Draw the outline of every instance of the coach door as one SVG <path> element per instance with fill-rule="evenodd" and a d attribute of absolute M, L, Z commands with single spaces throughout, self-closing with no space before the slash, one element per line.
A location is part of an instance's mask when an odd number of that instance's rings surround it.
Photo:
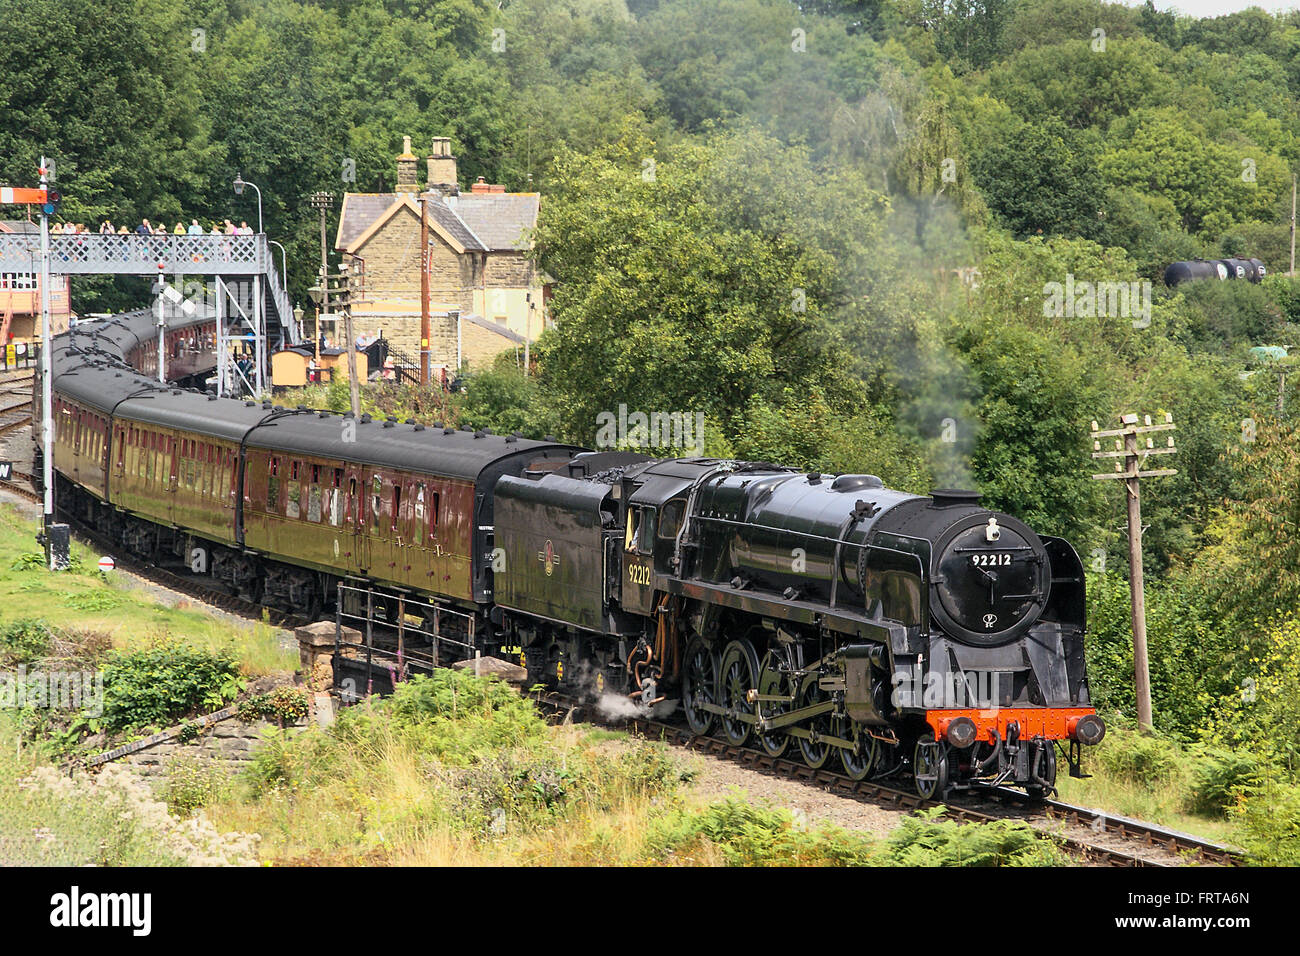
<path fill-rule="evenodd" d="M 366 496 L 362 474 L 355 469 L 346 469 L 343 480 L 344 484 L 343 495 L 344 507 L 343 524 L 337 540 L 342 551 L 341 564 L 352 574 L 365 574 L 369 568 L 369 542 L 367 532 Z"/>

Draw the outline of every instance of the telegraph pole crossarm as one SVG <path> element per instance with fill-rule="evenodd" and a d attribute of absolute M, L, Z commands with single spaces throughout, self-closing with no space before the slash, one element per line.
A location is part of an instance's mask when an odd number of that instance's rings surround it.
<path fill-rule="evenodd" d="M 1142 469 L 1148 455 L 1175 453 L 1176 449 L 1172 435 L 1167 438 L 1165 446 L 1156 447 L 1154 437 L 1144 437 L 1156 432 L 1169 432 L 1175 430 L 1171 414 L 1165 413 L 1163 422 L 1153 424 L 1151 416 L 1144 416 L 1140 425 L 1138 415 L 1132 413 L 1119 416 L 1123 428 L 1102 430 L 1095 420 L 1091 424 L 1094 459 L 1116 459 L 1113 473 L 1093 474 L 1095 480 L 1122 479 L 1126 481 L 1135 683 L 1139 727 L 1150 730 L 1153 726 L 1147 636 L 1146 632 L 1141 538 L 1140 479 L 1169 476 L 1177 473 L 1175 469 Z M 1101 449 L 1101 438 L 1115 438 L 1115 451 Z"/>

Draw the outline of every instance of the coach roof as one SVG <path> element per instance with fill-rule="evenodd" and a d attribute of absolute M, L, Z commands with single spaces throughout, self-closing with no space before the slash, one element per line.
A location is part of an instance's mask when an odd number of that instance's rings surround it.
<path fill-rule="evenodd" d="M 117 409 L 117 417 L 241 443 L 249 431 L 273 413 L 259 405 L 249 406 L 243 402 L 232 399 L 219 399 L 206 394 L 156 385 L 147 392 L 140 393 L 122 402 Z"/>
<path fill-rule="evenodd" d="M 247 443 L 251 447 L 385 466 L 399 469 L 474 480 L 493 463 L 518 454 L 578 450 L 574 446 L 473 432 L 383 421 L 352 420 L 335 414 L 302 410 L 285 412 L 268 420 L 249 435 Z M 355 441 L 344 440 L 345 428 L 354 435 Z"/>

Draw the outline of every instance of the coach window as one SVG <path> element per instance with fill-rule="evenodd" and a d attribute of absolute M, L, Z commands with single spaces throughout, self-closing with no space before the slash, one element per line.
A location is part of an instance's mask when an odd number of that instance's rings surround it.
<path fill-rule="evenodd" d="M 441 492 L 433 491 L 431 498 L 431 502 L 429 512 L 429 532 L 430 536 L 436 538 L 438 531 Z"/>
<path fill-rule="evenodd" d="M 310 482 L 308 500 L 308 508 L 307 519 L 312 522 L 319 523 L 322 518 L 322 490 L 319 483 L 320 479 L 320 466 L 312 464 L 310 468 Z"/>
<path fill-rule="evenodd" d="M 342 516 L 341 493 L 343 470 L 336 467 L 333 471 L 332 485 L 329 494 L 329 509 L 328 519 L 330 524 L 336 527 L 340 525 Z"/>
<path fill-rule="evenodd" d="M 280 492 L 279 459 L 273 456 L 270 461 L 270 468 L 268 481 L 267 508 L 268 512 L 278 513 Z"/>
<path fill-rule="evenodd" d="M 345 517 L 348 523 L 355 527 L 361 525 L 360 508 L 358 494 L 358 480 L 354 477 L 349 477 Z"/>
<path fill-rule="evenodd" d="M 391 529 L 394 533 L 399 531 L 399 527 L 402 492 L 400 481 L 395 481 L 392 488 L 391 503 Z"/>
<path fill-rule="evenodd" d="M 377 474 L 372 477 L 371 513 L 372 527 L 374 531 L 378 532 L 380 528 L 383 503 L 382 490 L 383 478 Z"/>
<path fill-rule="evenodd" d="M 300 464 L 294 460 L 290 465 L 290 479 L 287 485 L 286 517 L 295 519 L 300 517 L 301 511 L 301 497 Z"/>

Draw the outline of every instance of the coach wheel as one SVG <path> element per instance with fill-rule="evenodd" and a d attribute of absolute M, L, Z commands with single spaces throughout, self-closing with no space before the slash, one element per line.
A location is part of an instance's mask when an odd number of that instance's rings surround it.
<path fill-rule="evenodd" d="M 750 692 L 758 686 L 759 665 L 753 645 L 746 639 L 729 642 L 724 650 L 721 661 L 718 701 L 728 711 L 719 719 L 725 740 L 735 746 L 741 746 L 747 742 L 754 725 L 741 719 L 742 715 L 753 716 L 756 710 L 755 704 L 750 701 Z"/>
<path fill-rule="evenodd" d="M 1057 772 L 1057 759 L 1055 747 L 1051 741 L 1040 740 L 1034 742 L 1036 746 L 1030 760 L 1031 779 L 1026 789 L 1029 796 L 1038 799 L 1044 798 L 1054 791 Z"/>
<path fill-rule="evenodd" d="M 853 749 L 840 748 L 840 755 L 845 775 L 856 781 L 864 779 L 875 769 L 879 747 L 877 740 L 862 729 L 855 730 L 845 727 L 846 733 L 841 733 L 839 736 L 854 740 L 856 745 Z"/>
<path fill-rule="evenodd" d="M 916 743 L 913 760 L 913 774 L 917 793 L 925 800 L 941 798 L 946 794 L 948 787 L 948 763 L 945 743 L 922 736 Z"/>
<path fill-rule="evenodd" d="M 697 635 L 691 639 L 686 650 L 683 678 L 683 706 L 688 726 L 695 735 L 707 736 L 713 728 L 715 715 L 701 706 L 715 703 L 719 663 L 718 655 Z"/>

